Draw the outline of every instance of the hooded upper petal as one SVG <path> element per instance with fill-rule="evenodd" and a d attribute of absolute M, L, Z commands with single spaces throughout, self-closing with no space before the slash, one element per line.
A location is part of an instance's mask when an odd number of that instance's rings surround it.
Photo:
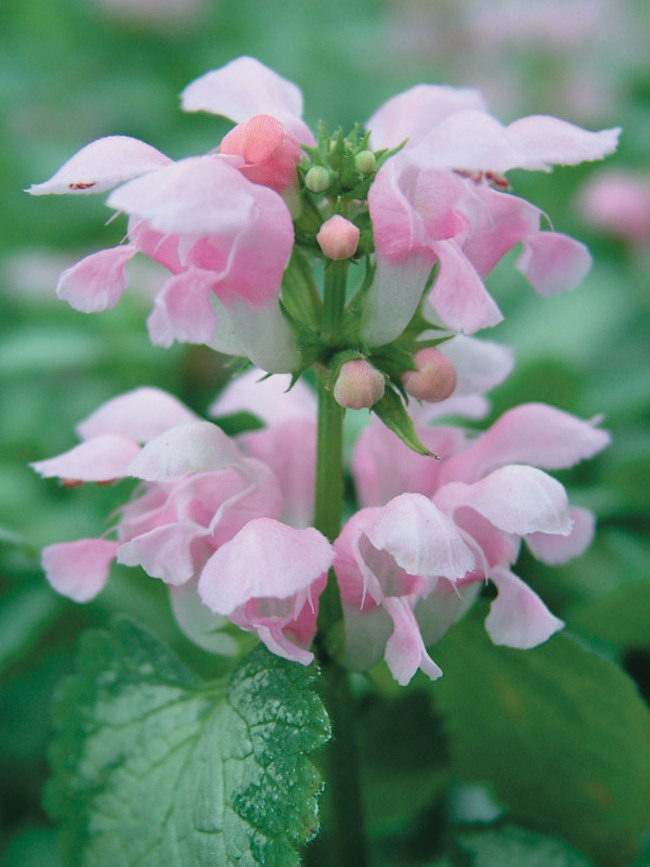
<path fill-rule="evenodd" d="M 601 159 L 616 150 L 620 128 L 592 132 L 553 117 L 545 116 L 532 116 L 520 119 L 507 127 L 485 112 L 474 110 L 463 110 L 446 117 L 413 147 L 411 154 L 414 161 L 423 168 L 450 168 L 471 171 L 489 171 L 504 173 L 513 168 L 545 170 L 552 164 L 573 165 L 584 161 Z"/>
<path fill-rule="evenodd" d="M 152 171 L 172 163 L 172 160 L 151 146 L 137 139 L 126 136 L 115 135 L 99 139 L 86 145 L 72 157 L 47 181 L 30 187 L 27 191 L 34 195 L 74 193 L 93 193 L 102 192 L 139 175 Z"/>
<path fill-rule="evenodd" d="M 593 456 L 609 443 L 609 434 L 595 426 L 593 422 L 585 421 L 554 407 L 539 403 L 530 403 L 521 405 L 506 412 L 465 450 L 451 459 L 441 471 L 445 480 L 475 481 L 500 466 L 507 464 L 524 463 L 551 470 L 568 468 L 582 460 Z"/>
<path fill-rule="evenodd" d="M 78 425 L 76 429 L 82 439 L 88 439 L 104 434 L 118 434 L 139 443 L 147 442 L 171 428 L 184 422 L 197 421 L 198 417 L 174 396 L 157 388 L 151 387 L 141 387 L 125 393 L 114 398 L 105 403 Z"/>
<path fill-rule="evenodd" d="M 456 88 L 448 86 L 419 84 L 393 97 L 386 102 L 371 116 L 366 125 L 371 134 L 372 147 L 376 149 L 396 147 L 406 140 L 412 145 L 425 136 L 432 128 L 448 116 L 467 109 L 486 110 L 485 102 L 479 91 L 465 88 Z"/>
<path fill-rule="evenodd" d="M 499 529 L 519 536 L 537 532 L 567 535 L 571 532 L 571 521 L 566 491 L 560 483 L 542 471 L 533 467 L 512 465 L 501 467 L 474 484 L 465 484 L 461 482 L 452 482 L 439 489 L 434 498 L 435 502 L 445 511 L 455 511 L 464 507 L 473 509 Z"/>
<path fill-rule="evenodd" d="M 72 449 L 58 456 L 30 464 L 44 478 L 58 477 L 62 479 L 86 482 L 106 482 L 121 478 L 128 474 L 128 467 L 133 459 L 140 451 L 140 446 L 131 440 L 118 434 L 107 433 L 92 438 L 78 445 Z"/>
<path fill-rule="evenodd" d="M 204 111 L 227 117 L 237 122 L 243 122 L 255 115 L 264 114 L 272 115 L 284 124 L 303 144 L 314 145 L 313 134 L 301 119 L 303 108 L 302 93 L 298 87 L 252 57 L 243 56 L 235 59 L 219 69 L 210 71 L 189 84 L 184 90 L 181 97 L 183 109 L 187 111 Z"/>
<path fill-rule="evenodd" d="M 221 469 L 239 461 L 240 455 L 234 442 L 217 426 L 208 422 L 196 421 L 179 425 L 165 432 L 147 443 L 129 466 L 129 474 L 148 481 L 166 482 L 179 480 L 185 476 L 195 473 Z"/>
<path fill-rule="evenodd" d="M 227 616 L 253 598 L 268 598 L 285 599 L 307 589 L 330 568 L 334 557 L 332 546 L 323 535 L 313 528 L 297 529 L 289 527 L 271 518 L 259 518 L 250 521 L 234 538 L 216 551 L 205 566 L 199 581 L 199 592 L 204 602 L 214 611 Z"/>

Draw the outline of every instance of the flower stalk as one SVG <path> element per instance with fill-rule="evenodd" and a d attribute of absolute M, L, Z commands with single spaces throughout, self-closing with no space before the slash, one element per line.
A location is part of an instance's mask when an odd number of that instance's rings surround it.
<path fill-rule="evenodd" d="M 307 850 L 307 863 L 315 867 L 363 867 L 367 862 L 355 729 L 354 707 L 347 673 L 338 660 L 337 645 L 343 633 L 341 599 L 334 570 L 330 569 L 327 586 L 320 599 L 318 630 L 314 645 L 322 673 L 320 681 L 322 697 L 330 718 L 333 732 L 332 739 L 324 751 L 322 765 L 325 787 L 321 800 L 322 826 L 320 834 Z M 318 374 L 317 464 L 314 526 L 332 542 L 341 531 L 343 508 L 343 421 L 345 410 L 335 400 L 329 382 L 329 371 L 322 367 Z M 333 262 L 326 271 L 324 302 L 323 331 L 333 341 L 342 323 L 346 291 L 347 262 Z"/>

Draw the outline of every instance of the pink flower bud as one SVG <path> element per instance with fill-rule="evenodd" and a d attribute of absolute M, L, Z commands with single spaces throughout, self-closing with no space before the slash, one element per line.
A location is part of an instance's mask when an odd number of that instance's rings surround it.
<path fill-rule="evenodd" d="M 318 233 L 316 238 L 324 254 L 329 258 L 335 260 L 341 260 L 349 258 L 356 252 L 361 231 L 350 221 L 339 215 L 335 215 L 325 222 Z"/>
<path fill-rule="evenodd" d="M 340 369 L 333 391 L 335 400 L 342 406 L 346 408 L 359 409 L 372 406 L 383 397 L 385 389 L 385 381 L 383 375 L 375 368 L 365 360 L 360 358 L 344 362 Z"/>
<path fill-rule="evenodd" d="M 457 380 L 456 369 L 450 360 L 439 350 L 433 347 L 426 347 L 416 352 L 413 358 L 414 362 L 417 366 L 417 370 L 407 370 L 401 377 L 405 390 L 414 398 L 428 402 L 436 402 L 444 400 L 452 394 L 456 386 Z"/>
<path fill-rule="evenodd" d="M 224 138 L 219 148 L 219 153 L 242 156 L 245 164 L 240 167 L 241 173 L 254 183 L 266 186 L 280 193 L 293 185 L 297 179 L 296 168 L 301 156 L 301 147 L 297 139 L 289 133 L 277 119 L 269 115 L 259 114 L 233 128 Z"/>

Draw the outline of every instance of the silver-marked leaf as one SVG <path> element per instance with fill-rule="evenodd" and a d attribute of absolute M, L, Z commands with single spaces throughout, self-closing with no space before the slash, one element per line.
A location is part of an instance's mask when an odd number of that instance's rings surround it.
<path fill-rule="evenodd" d="M 87 867 L 208 867 L 224 865 L 282 867 L 299 864 L 298 848 L 310 840 L 318 830 L 317 796 L 321 788 L 320 776 L 307 756 L 326 742 L 330 734 L 328 717 L 312 686 L 318 669 L 279 659 L 260 644 L 241 662 L 230 678 L 211 683 L 201 680 L 153 637 L 127 620 L 118 619 L 112 630 L 87 633 L 81 643 L 77 672 L 63 686 L 54 711 L 58 733 L 50 754 L 53 774 L 46 791 L 46 806 L 52 817 L 62 819 L 62 846 L 67 863 Z"/>

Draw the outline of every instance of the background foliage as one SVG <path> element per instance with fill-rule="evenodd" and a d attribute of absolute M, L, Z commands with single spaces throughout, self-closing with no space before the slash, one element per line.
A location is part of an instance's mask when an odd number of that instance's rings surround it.
<path fill-rule="evenodd" d="M 44 179 L 87 141 L 113 132 L 139 137 L 176 159 L 214 147 L 228 126 L 217 118 L 179 113 L 178 94 L 190 80 L 240 54 L 251 54 L 303 87 L 307 122 L 348 128 L 393 94 L 420 81 L 479 86 L 502 121 L 544 110 L 593 128 L 623 125 L 622 145 L 608 166 L 650 177 L 650 70 L 647 57 L 648 7 L 640 0 L 550 3 L 511 3 L 339 0 L 317 5 L 289 0 L 280 6 L 260 0 L 131 0 L 4 0 L 0 25 L 0 599 L 0 860 L 9 867 L 61 864 L 53 828 L 41 808 L 53 691 L 69 671 L 80 631 L 105 624 L 114 612 L 128 611 L 201 673 L 212 663 L 181 641 L 172 622 L 162 587 L 134 572 L 115 573 L 107 589 L 90 606 L 76 606 L 52 594 L 39 569 L 38 550 L 50 542 L 97 533 L 114 504 L 112 489 L 87 487 L 71 491 L 38 480 L 26 465 L 73 446 L 73 426 L 106 398 L 147 382 L 170 390 L 202 412 L 225 378 L 219 358 L 197 347 L 151 348 L 142 325 L 154 274 L 143 269 L 117 309 L 95 318 L 78 314 L 53 296 L 57 274 L 84 253 L 120 241 L 123 223 L 104 224 L 109 215 L 100 197 L 30 199 L 22 190 Z M 508 267 L 499 268 L 491 284 L 507 320 L 487 336 L 516 346 L 519 367 L 494 394 L 492 418 L 519 401 L 543 400 L 587 418 L 603 412 L 613 445 L 599 458 L 562 475 L 573 502 L 593 508 L 601 518 L 597 541 L 583 559 L 553 570 L 528 559 L 518 569 L 569 627 L 590 660 L 562 682 L 567 638 L 534 652 L 509 651 L 495 663 L 512 702 L 540 701 L 525 692 L 533 668 L 561 708 L 546 702 L 548 763 L 534 772 L 563 782 L 564 808 L 540 819 L 534 795 L 524 792 L 503 752 L 510 742 L 489 714 L 500 690 L 468 660 L 456 673 L 460 658 L 475 646 L 478 659 L 497 651 L 481 645 L 472 621 L 451 632 L 435 655 L 449 675 L 439 684 L 396 695 L 380 670 L 375 676 L 383 704 L 360 683 L 364 773 L 377 864 L 582 865 L 586 854 L 602 864 L 648 864 L 635 835 L 648 815 L 638 778 L 644 729 L 632 681 L 646 700 L 650 695 L 650 584 L 649 550 L 650 436 L 648 243 L 597 230 L 578 206 L 580 188 L 604 169 L 596 163 L 543 175 L 513 174 L 514 190 L 549 212 L 555 227 L 589 243 L 595 266 L 580 290 L 541 302 Z M 437 861 L 447 815 L 460 824 L 451 861 Z M 477 834 L 473 823 L 497 818 L 505 806 L 508 820 L 525 827 Z M 583 771 L 602 796 L 592 810 L 579 795 Z M 568 706 L 552 685 L 557 678 L 579 700 Z M 631 703 L 613 742 L 617 701 Z M 548 829 L 580 852 L 557 840 L 534 836 Z M 585 709 L 612 703 L 604 717 Z M 470 784 L 489 779 L 492 793 Z M 543 23 L 534 19 L 542 5 L 549 13 Z M 595 821 L 607 840 L 588 830 Z"/>

